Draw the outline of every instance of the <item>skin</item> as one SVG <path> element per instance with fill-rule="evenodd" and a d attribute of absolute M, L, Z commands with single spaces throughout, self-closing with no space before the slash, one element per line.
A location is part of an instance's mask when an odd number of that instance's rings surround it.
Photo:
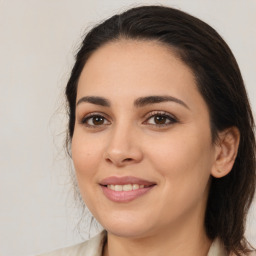
<path fill-rule="evenodd" d="M 82 198 L 94 216 L 108 232 L 108 241 L 102 255 L 124 255 L 207 255 L 211 242 L 206 235 L 204 228 L 204 217 L 211 175 L 220 177 L 226 175 L 232 167 L 239 141 L 239 135 L 234 128 L 220 134 L 220 143 L 213 143 L 210 128 L 210 119 L 207 105 L 197 89 L 193 73 L 176 55 L 170 48 L 152 41 L 145 42 L 122 39 L 105 45 L 96 51 L 88 60 L 81 74 L 78 84 L 75 128 L 72 140 L 72 157 Z M 133 176 L 151 181 L 156 184 L 149 192 L 129 202 L 124 203 L 114 202 L 106 198 L 99 183 L 108 176 Z M 156 96 L 170 96 L 178 100 L 135 106 L 134 103 L 139 97 Z M 110 106 L 105 106 L 80 100 L 90 96 L 103 97 L 108 100 Z M 90 115 L 101 116 L 100 123 Z M 157 124 L 156 115 L 161 118 L 162 124 Z"/>

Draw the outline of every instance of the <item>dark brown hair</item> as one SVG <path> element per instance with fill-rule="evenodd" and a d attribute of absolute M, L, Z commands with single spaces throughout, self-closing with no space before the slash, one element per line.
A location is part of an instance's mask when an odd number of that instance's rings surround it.
<path fill-rule="evenodd" d="M 141 6 L 129 10 L 119 15 L 115 15 L 93 28 L 86 36 L 76 56 L 76 61 L 66 88 L 66 94 L 69 110 L 69 120 L 68 141 L 72 140 L 74 130 L 77 84 L 82 70 L 89 57 L 100 47 L 109 42 L 123 38 L 138 40 L 153 40 L 164 44 L 175 50 L 183 62 L 191 68 L 196 79 L 198 88 L 208 106 L 210 114 L 213 143 L 217 138 L 217 133 L 226 128 L 234 126 L 239 129 L 241 138 L 237 157 L 231 172 L 226 176 L 219 179 L 212 177 L 205 217 L 205 227 L 208 237 L 212 239 L 219 237 L 223 242 L 228 253 L 233 251 L 237 256 L 248 253 L 249 245 L 244 236 L 246 216 L 254 195 L 256 179 L 255 168 L 255 147 L 254 122 L 241 74 L 237 63 L 230 49 L 218 33 L 211 27 L 202 21 L 186 13 L 169 7 L 159 6 Z"/>

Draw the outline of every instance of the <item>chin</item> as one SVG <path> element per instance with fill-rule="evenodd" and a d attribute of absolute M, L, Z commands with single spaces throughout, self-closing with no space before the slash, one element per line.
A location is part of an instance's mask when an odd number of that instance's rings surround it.
<path fill-rule="evenodd" d="M 142 229 L 138 229 L 138 227 L 135 227 L 127 228 L 127 225 L 126 228 L 111 226 L 110 228 L 106 228 L 107 232 L 113 235 L 121 237 L 132 238 L 141 238 L 146 236 L 150 234 L 150 231 L 148 230 Z"/>
<path fill-rule="evenodd" d="M 100 222 L 103 227 L 111 234 L 121 237 L 132 237 L 136 238 L 146 236 L 146 235 L 151 233 L 152 227 L 149 226 L 149 223 L 147 218 L 140 218 L 142 219 L 136 218 L 131 218 L 123 216 L 118 218 L 113 217 L 115 216 L 110 216 L 107 219 L 105 215 L 104 222 Z"/>

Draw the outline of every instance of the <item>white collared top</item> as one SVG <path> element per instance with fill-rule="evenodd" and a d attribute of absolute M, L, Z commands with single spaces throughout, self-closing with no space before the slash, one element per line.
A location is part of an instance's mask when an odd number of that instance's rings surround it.
<path fill-rule="evenodd" d="M 105 230 L 100 233 L 94 237 L 87 241 L 79 244 L 64 248 L 56 250 L 52 252 L 44 254 L 38 255 L 39 256 L 102 256 L 102 252 L 104 243 L 106 239 L 107 233 Z M 227 256 L 227 254 L 222 244 L 219 239 L 215 239 L 212 244 L 210 248 L 207 256 Z"/>

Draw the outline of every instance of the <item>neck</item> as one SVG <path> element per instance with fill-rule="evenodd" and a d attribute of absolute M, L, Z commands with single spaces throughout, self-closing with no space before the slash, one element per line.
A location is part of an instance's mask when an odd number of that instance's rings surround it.
<path fill-rule="evenodd" d="M 123 256 L 140 256 L 138 255 L 156 256 L 163 255 L 168 256 L 172 255 L 179 256 L 205 256 L 207 255 L 212 242 L 207 236 L 204 229 L 203 223 L 194 222 L 194 226 L 189 223 L 183 223 L 184 225 L 176 227 L 161 230 L 158 234 L 153 234 L 143 237 L 138 238 L 122 237 L 109 233 L 107 242 L 105 246 L 103 256 L 116 256 L 121 254 Z"/>
<path fill-rule="evenodd" d="M 204 224 L 206 203 L 207 201 L 207 196 L 205 196 L 204 200 L 187 211 L 174 222 L 165 225 L 157 226 L 156 229 L 144 233 L 144 236 L 130 237 L 117 235 L 109 231 L 108 232 L 108 237 L 103 252 L 103 256 L 139 256 L 143 255 L 152 256 L 158 256 L 160 255 L 169 256 L 173 255 L 178 256 L 207 256 L 211 245 L 212 241 L 207 237 Z"/>

